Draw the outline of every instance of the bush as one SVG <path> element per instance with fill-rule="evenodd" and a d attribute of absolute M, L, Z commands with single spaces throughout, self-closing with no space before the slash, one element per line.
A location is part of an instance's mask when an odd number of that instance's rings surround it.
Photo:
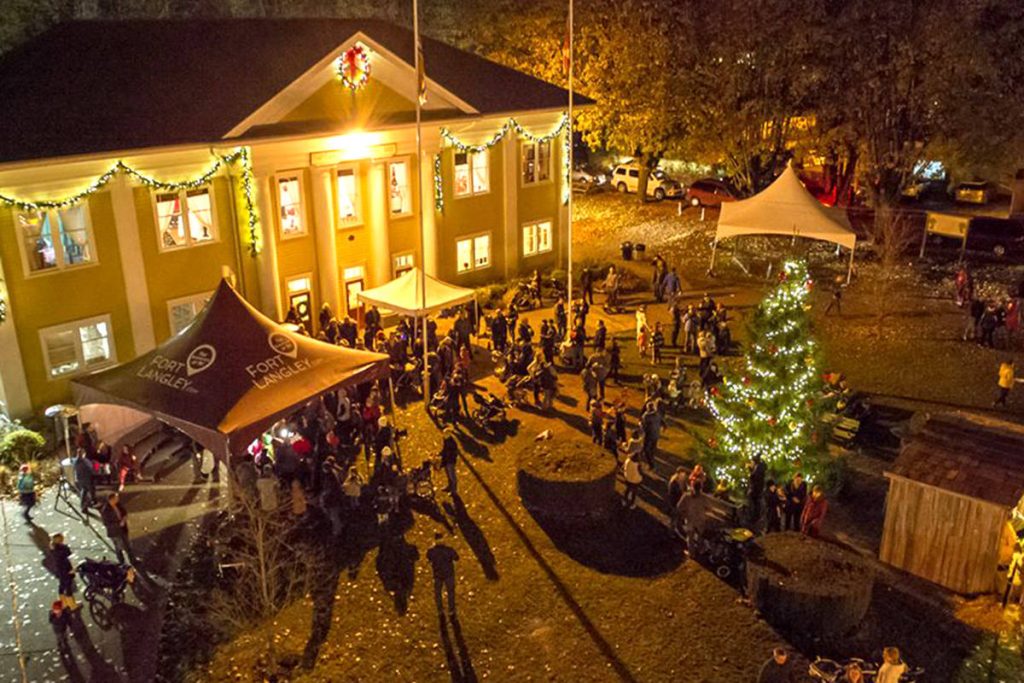
<path fill-rule="evenodd" d="M 7 433 L 0 441 L 0 463 L 12 469 L 17 469 L 21 463 L 36 459 L 40 456 L 46 440 L 37 432 L 27 429 L 19 429 Z"/>
<path fill-rule="evenodd" d="M 508 284 L 503 282 L 483 286 L 476 289 L 477 302 L 481 309 L 486 307 L 490 308 L 494 306 L 496 302 L 501 302 L 508 289 Z"/>

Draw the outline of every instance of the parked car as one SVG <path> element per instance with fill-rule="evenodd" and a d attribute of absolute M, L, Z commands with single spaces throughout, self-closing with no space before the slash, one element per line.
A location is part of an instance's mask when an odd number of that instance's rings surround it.
<path fill-rule="evenodd" d="M 647 196 L 652 197 L 659 201 L 666 198 L 682 198 L 685 190 L 679 182 L 671 178 L 662 169 L 656 169 L 649 173 L 646 191 Z M 612 174 L 612 184 L 619 193 L 637 193 L 640 169 L 637 164 L 621 164 L 614 168 Z"/>
<path fill-rule="evenodd" d="M 692 183 L 686 193 L 686 202 L 692 206 L 719 206 L 723 203 L 738 200 L 738 194 L 729 184 L 722 180 L 715 178 L 705 178 Z"/>
<path fill-rule="evenodd" d="M 1011 219 L 977 216 L 972 218 L 968 229 L 967 246 L 968 250 L 987 252 L 1001 258 L 1007 255 L 1019 255 L 1024 254 L 1024 221 Z"/>
<path fill-rule="evenodd" d="M 578 167 L 573 171 L 572 178 L 572 185 L 575 192 L 589 193 L 603 189 L 607 186 L 608 179 L 606 174 L 601 172 L 593 172 L 583 167 Z"/>
<path fill-rule="evenodd" d="M 964 182 L 957 185 L 954 191 L 954 197 L 956 202 L 982 205 L 987 203 L 992 200 L 996 193 L 996 189 L 994 185 L 990 183 L 982 181 L 975 181 L 971 182 Z"/>

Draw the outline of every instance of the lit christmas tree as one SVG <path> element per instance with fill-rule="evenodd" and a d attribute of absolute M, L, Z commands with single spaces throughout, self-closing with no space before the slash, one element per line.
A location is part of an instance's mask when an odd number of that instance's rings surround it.
<path fill-rule="evenodd" d="M 823 409 L 821 376 L 818 369 L 816 345 L 811 337 L 808 299 L 812 284 L 804 263 L 786 262 L 779 276 L 779 286 L 756 308 L 749 325 L 750 340 L 743 369 L 736 376 L 726 377 L 723 386 L 712 390 L 709 405 L 717 421 L 716 436 L 709 441 L 711 466 L 717 480 L 733 487 L 747 479 L 746 463 L 755 455 L 760 455 L 770 474 L 780 481 L 799 471 L 812 478 L 819 474 L 824 464 L 821 415 Z"/>

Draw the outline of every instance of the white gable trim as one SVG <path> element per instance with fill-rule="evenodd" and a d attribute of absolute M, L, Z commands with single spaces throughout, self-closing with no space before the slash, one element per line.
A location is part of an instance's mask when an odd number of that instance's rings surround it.
<path fill-rule="evenodd" d="M 240 122 L 225 135 L 224 139 L 234 138 L 256 126 L 276 123 L 336 76 L 334 65 L 340 54 L 358 42 L 365 44 L 387 62 L 375 68 L 372 76 L 388 87 L 413 101 L 416 96 L 416 75 L 415 68 L 360 31 L 339 45 L 290 84 Z M 457 108 L 464 113 L 471 114 L 479 113 L 475 108 L 428 77 L 426 80 L 428 99 L 425 109 Z"/>

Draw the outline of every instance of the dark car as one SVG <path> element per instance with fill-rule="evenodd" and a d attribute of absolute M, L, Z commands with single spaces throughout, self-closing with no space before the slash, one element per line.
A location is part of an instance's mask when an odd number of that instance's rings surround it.
<path fill-rule="evenodd" d="M 723 203 L 738 200 L 737 192 L 726 182 L 716 178 L 707 178 L 696 181 L 690 185 L 686 192 L 685 199 L 692 206 L 696 207 L 701 206 L 709 207 L 719 206 Z"/>
<path fill-rule="evenodd" d="M 999 257 L 1024 254 L 1024 221 L 1019 220 L 977 216 L 971 219 L 968 230 L 967 249 L 974 251 L 987 252 Z"/>

